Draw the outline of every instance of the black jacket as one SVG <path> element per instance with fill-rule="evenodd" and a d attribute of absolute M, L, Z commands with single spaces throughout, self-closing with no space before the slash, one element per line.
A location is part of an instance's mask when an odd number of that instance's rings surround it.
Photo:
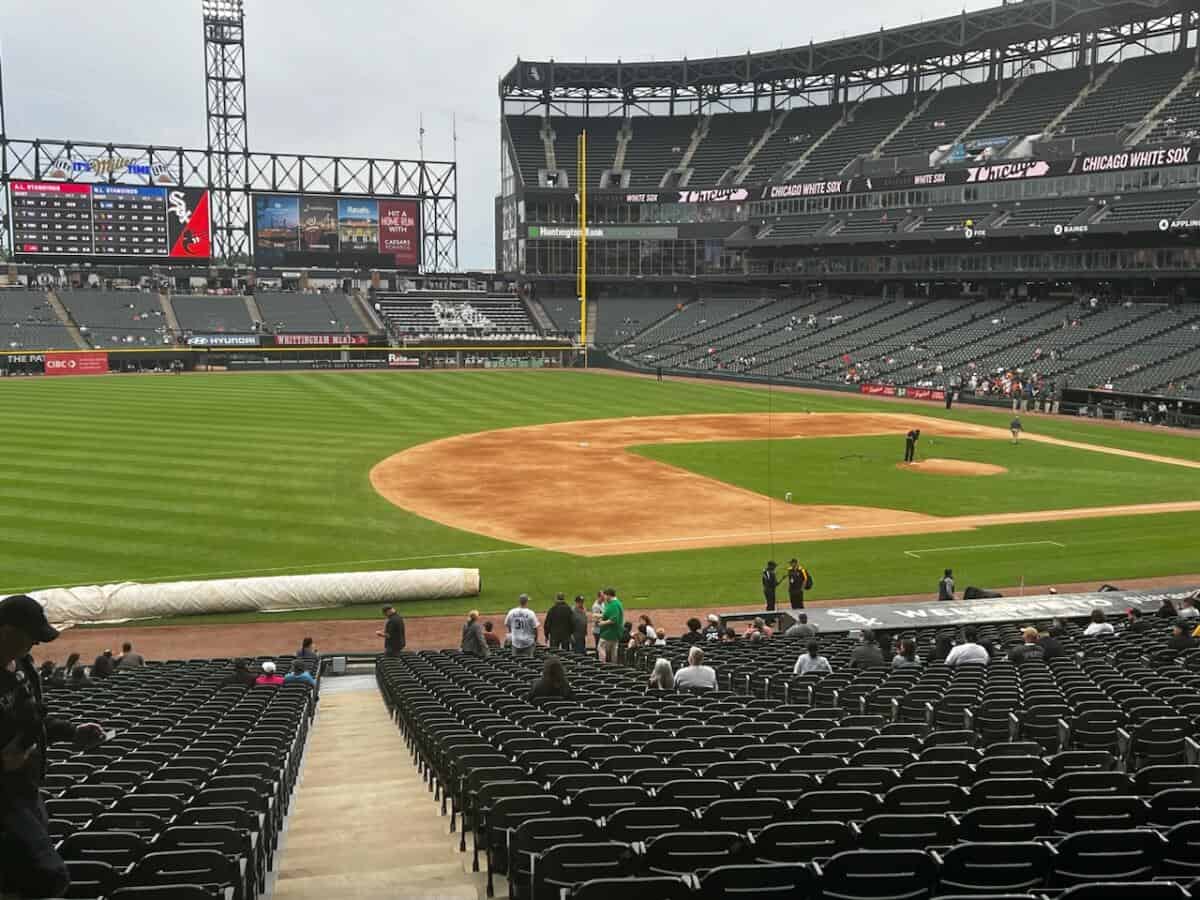
<path fill-rule="evenodd" d="M 761 578 L 764 595 L 770 597 L 774 597 L 776 590 L 779 585 L 779 579 L 776 570 L 764 568 L 762 572 Z"/>
<path fill-rule="evenodd" d="M 527 700 L 532 701 L 539 699 L 550 698 L 573 699 L 574 694 L 569 684 L 565 683 L 561 689 L 556 690 L 545 682 L 544 679 L 539 678 L 533 685 L 526 698 Z"/>
<path fill-rule="evenodd" d="M 10 779 L 31 781 L 39 785 L 45 773 L 45 749 L 50 743 L 73 740 L 75 736 L 75 727 L 69 721 L 49 716 L 44 701 L 38 673 L 30 656 L 17 661 L 15 672 L 0 671 L 0 747 L 6 747 L 15 740 L 20 748 L 37 747 L 41 750 L 33 754 L 29 765 L 20 771 L 3 773 L 0 777 L 0 802 L 3 798 L 5 781 Z"/>
<path fill-rule="evenodd" d="M 557 643 L 569 643 L 573 637 L 575 621 L 572 608 L 565 601 L 555 603 L 547 613 L 544 622 L 545 633 L 549 641 Z"/>
<path fill-rule="evenodd" d="M 385 652 L 397 653 L 406 647 L 406 633 L 404 620 L 398 613 L 394 613 L 387 618 L 385 625 Z"/>

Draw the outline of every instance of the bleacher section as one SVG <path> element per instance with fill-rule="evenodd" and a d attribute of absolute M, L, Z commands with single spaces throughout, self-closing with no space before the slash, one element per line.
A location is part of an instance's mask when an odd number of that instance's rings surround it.
<path fill-rule="evenodd" d="M 199 333 L 249 333 L 253 327 L 243 296 L 233 296 L 181 295 L 172 295 L 172 305 L 181 329 Z"/>
<path fill-rule="evenodd" d="M 0 290 L 0 348 L 29 350 L 46 349 L 78 349 L 77 345 L 50 305 L 45 293 L 40 290 L 13 289 Z"/>
<path fill-rule="evenodd" d="M 1159 54 L 1129 60 L 1119 64 L 1108 78 L 1082 101 L 1059 125 L 1056 133 L 1075 137 L 1100 134 L 1115 133 L 1125 126 L 1137 123 L 1165 96 L 1178 84 L 1193 62 L 1191 54 Z"/>
<path fill-rule="evenodd" d="M 515 296 L 480 292 L 420 292 L 405 294 L 382 294 L 376 300 L 376 307 L 398 340 L 529 341 L 541 339 L 537 328 L 523 302 Z"/>
<path fill-rule="evenodd" d="M 718 688 L 701 693 L 646 688 L 646 673 L 657 656 L 682 669 L 691 645 L 672 640 L 606 666 L 580 654 L 560 654 L 572 694 L 536 700 L 528 692 L 543 668 L 542 651 L 526 659 L 497 650 L 483 659 L 454 651 L 405 654 L 378 662 L 379 689 L 460 843 L 487 877 L 488 892 L 523 898 L 699 900 L 757 896 L 906 900 L 976 896 L 1014 898 L 1188 898 L 1200 864 L 1200 744 L 1200 650 L 1167 648 L 1170 620 L 1148 612 L 1139 631 L 1114 618 L 1115 634 L 1088 637 L 1080 620 L 1065 620 L 1023 657 L 1020 623 L 984 624 L 973 634 L 987 661 L 947 665 L 950 646 L 969 637 L 952 627 L 906 627 L 896 636 L 914 640 L 918 664 L 892 669 L 890 638 L 882 640 L 883 665 L 854 665 L 855 636 L 823 635 L 818 644 L 832 671 L 795 675 L 808 638 L 704 642 L 705 664 L 715 668 Z"/>
<path fill-rule="evenodd" d="M 1018 85 L 1006 102 L 996 107 L 964 136 L 964 140 L 1008 139 L 1039 133 L 1067 107 L 1089 80 L 1087 69 L 1069 69 L 1031 75 Z"/>
<path fill-rule="evenodd" d="M 770 302 L 770 297 L 744 297 L 740 298 L 710 298 L 689 303 L 677 314 L 655 324 L 628 340 L 622 348 L 622 354 L 650 362 L 655 362 L 670 358 L 675 353 L 704 339 L 704 334 L 710 327 L 748 313 Z"/>
<path fill-rule="evenodd" d="M 353 299 L 342 293 L 275 293 L 259 292 L 254 296 L 259 308 L 265 318 L 265 324 L 269 330 L 280 332 L 305 333 L 329 333 L 364 332 L 364 324 L 362 318 L 356 314 L 351 306 Z"/>
<path fill-rule="evenodd" d="M 797 177 L 810 180 L 834 177 L 858 155 L 868 153 L 894 130 L 914 108 L 914 99 L 908 95 L 865 100 L 854 108 L 851 118 L 831 133 L 807 158 Z"/>
<path fill-rule="evenodd" d="M 636 116 L 629 120 L 632 136 L 626 148 L 623 167 L 631 171 L 630 187 L 649 189 L 657 188 L 668 171 L 680 166 L 700 120 L 694 116 L 662 117 Z"/>
<path fill-rule="evenodd" d="M 538 171 L 546 167 L 546 156 L 541 134 L 543 119 L 537 116 L 506 116 L 505 120 L 517 158 L 517 163 L 524 185 L 528 187 L 538 186 Z M 575 155 L 571 153 L 572 163 Z"/>
<path fill-rule="evenodd" d="M 952 143 L 963 130 L 975 120 L 980 113 L 995 96 L 996 89 L 994 84 L 983 84 L 948 87 L 939 92 L 919 116 L 915 116 L 895 135 L 890 139 L 881 152 L 888 156 L 932 150 L 937 147 Z"/>
<path fill-rule="evenodd" d="M 59 290 L 57 295 L 70 314 L 82 334 L 92 347 L 100 349 L 113 347 L 172 344 L 175 336 L 171 334 L 166 322 L 158 294 L 141 291 Z"/>
<path fill-rule="evenodd" d="M 117 735 L 88 751 L 57 744 L 46 750 L 47 772 L 44 787 L 50 832 L 72 875 L 71 897 L 120 899 L 142 895 L 130 888 L 159 888 L 156 897 L 225 897 L 234 900 L 252 900 L 267 889 L 316 702 L 315 691 L 304 684 L 248 687 L 234 681 L 231 660 L 150 662 L 84 686 L 47 688 L 46 701 L 53 714 L 76 722 L 96 722 Z M 290 670 L 291 656 L 277 661 L 280 672 Z"/>
<path fill-rule="evenodd" d="M 703 186 L 716 185 L 727 170 L 740 164 L 767 127 L 770 121 L 770 113 L 713 114 L 708 120 L 708 130 L 690 163 L 693 171 L 688 183 Z"/>
<path fill-rule="evenodd" d="M 557 168 L 568 173 L 569 187 L 576 188 L 579 184 L 577 169 L 576 143 L 579 133 L 586 128 L 588 139 L 588 161 L 589 187 L 597 188 L 604 170 L 612 168 L 617 148 L 617 135 L 624 123 L 620 117 L 591 119 L 554 117 L 550 121 L 555 137 L 554 143 Z M 537 140 L 538 148 L 543 147 L 539 136 Z M 536 184 L 536 170 L 533 181 L 526 184 Z"/>
<path fill-rule="evenodd" d="M 827 106 L 796 107 L 787 112 L 778 130 L 769 137 L 752 160 L 750 174 L 746 180 L 752 183 L 760 183 L 775 180 L 788 165 L 796 161 L 841 118 L 841 109 Z M 698 180 L 693 178 L 694 183 L 699 184 Z"/>

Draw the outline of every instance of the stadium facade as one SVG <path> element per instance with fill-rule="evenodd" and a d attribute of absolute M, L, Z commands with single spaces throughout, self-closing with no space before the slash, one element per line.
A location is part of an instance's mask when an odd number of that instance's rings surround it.
<path fill-rule="evenodd" d="M 588 131 L 589 281 L 599 293 L 658 292 L 694 297 L 731 285 L 779 286 L 795 291 L 836 282 L 842 292 L 879 292 L 881 285 L 934 294 L 970 290 L 1026 296 L 1068 280 L 1085 290 L 1165 297 L 1184 295 L 1200 259 L 1200 98 L 1195 11 L 1180 3 L 1031 0 L 934 21 L 780 51 L 697 60 L 639 63 L 572 63 L 520 60 L 500 79 L 502 170 L 496 217 L 496 270 L 532 284 L 542 296 L 573 296 L 577 232 L 575 137 Z"/>

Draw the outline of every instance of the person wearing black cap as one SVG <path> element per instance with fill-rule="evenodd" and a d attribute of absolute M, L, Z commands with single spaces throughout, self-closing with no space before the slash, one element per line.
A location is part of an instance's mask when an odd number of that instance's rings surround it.
<path fill-rule="evenodd" d="M 105 740 L 102 726 L 92 723 L 79 726 L 47 715 L 36 670 L 30 653 L 34 644 L 53 641 L 59 634 L 49 623 L 39 602 L 27 596 L 17 595 L 0 600 L 0 889 L 5 897 L 44 897 L 65 895 L 70 883 L 69 873 L 48 832 L 47 814 L 39 792 L 45 773 L 45 749 L 51 742 L 72 740 L 79 749 L 93 746 Z"/>
<path fill-rule="evenodd" d="M 389 656 L 399 656 L 401 651 L 405 649 L 406 643 L 405 622 L 392 605 L 387 605 L 381 609 L 386 618 L 384 629 L 376 632 L 377 637 L 384 637 L 384 655 Z"/>
<path fill-rule="evenodd" d="M 761 575 L 762 588 L 767 610 L 769 613 L 775 611 L 776 601 L 776 591 L 780 582 L 776 572 L 777 564 L 773 560 L 767 562 L 766 566 Z"/>

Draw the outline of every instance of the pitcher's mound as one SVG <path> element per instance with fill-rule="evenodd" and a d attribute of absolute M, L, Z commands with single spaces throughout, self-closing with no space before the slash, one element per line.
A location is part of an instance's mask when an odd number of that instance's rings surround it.
<path fill-rule="evenodd" d="M 952 459 L 939 459 L 935 458 L 917 461 L 913 463 L 899 463 L 897 467 L 936 474 L 962 476 L 987 476 L 1001 474 L 1008 471 L 1005 467 L 991 464 Z"/>

